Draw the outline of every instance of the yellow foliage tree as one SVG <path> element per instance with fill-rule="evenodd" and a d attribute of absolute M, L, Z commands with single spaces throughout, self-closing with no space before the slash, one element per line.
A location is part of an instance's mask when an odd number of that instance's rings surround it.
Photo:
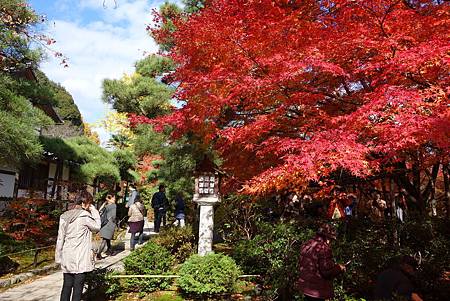
<path fill-rule="evenodd" d="M 98 145 L 100 145 L 100 139 L 98 133 L 92 130 L 92 126 L 88 123 L 84 122 L 83 124 L 84 134 L 87 138 Z"/>

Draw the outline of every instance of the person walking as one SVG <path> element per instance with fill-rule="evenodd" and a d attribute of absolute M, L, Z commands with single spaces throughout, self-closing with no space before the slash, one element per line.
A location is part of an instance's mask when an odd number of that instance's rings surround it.
<path fill-rule="evenodd" d="M 136 185 L 132 183 L 129 185 L 130 189 L 130 196 L 126 205 L 125 206 L 126 208 L 130 208 L 133 203 L 140 197 L 139 191 L 138 191 L 136 186 L 134 186 Z"/>
<path fill-rule="evenodd" d="M 398 193 L 398 202 L 396 212 L 397 218 L 403 223 L 405 219 L 407 208 L 407 204 L 405 195 L 403 191 L 402 189 L 402 191 Z"/>
<path fill-rule="evenodd" d="M 182 197 L 181 193 L 177 193 L 177 195 L 175 201 L 175 215 L 176 221 L 175 219 L 174 225 L 179 226 L 182 228 L 185 227 L 185 202 L 183 198 Z"/>
<path fill-rule="evenodd" d="M 416 260 L 413 257 L 405 255 L 396 263 L 378 275 L 374 293 L 374 300 L 394 300 L 394 298 L 406 298 L 406 300 L 418 301 L 422 301 L 422 299 L 416 291 L 414 287 L 412 279 L 416 270 L 418 265 Z"/>
<path fill-rule="evenodd" d="M 103 259 L 101 254 L 106 246 L 106 255 L 112 256 L 113 254 L 112 252 L 111 241 L 113 238 L 116 226 L 116 216 L 117 206 L 115 203 L 115 195 L 112 193 L 108 193 L 106 197 L 106 201 L 104 205 L 100 210 L 101 214 L 102 225 L 99 233 L 102 241 L 98 250 L 97 251 L 97 259 Z"/>
<path fill-rule="evenodd" d="M 387 207 L 386 201 L 384 201 L 379 193 L 376 193 L 376 198 L 372 203 L 371 211 L 371 215 L 372 221 L 376 222 L 380 222 L 384 219 L 385 215 L 385 211 Z"/>
<path fill-rule="evenodd" d="M 128 233 L 131 233 L 130 244 L 130 249 L 132 252 L 135 248 L 136 242 L 136 233 L 138 236 L 138 242 L 140 246 L 143 242 L 144 217 L 145 208 L 138 197 L 133 204 L 129 208 L 128 212 L 129 220 L 128 218 L 129 229 Z"/>
<path fill-rule="evenodd" d="M 66 211 L 60 218 L 58 234 L 55 252 L 55 263 L 60 264 L 63 272 L 63 285 L 60 298 L 61 301 L 80 301 L 81 297 L 85 278 L 87 273 L 91 272 L 94 268 L 94 255 L 92 245 L 92 233 L 98 232 L 101 226 L 101 222 L 99 213 L 96 208 L 92 205 L 93 199 L 92 195 L 86 190 L 82 190 L 77 197 L 73 209 Z"/>
<path fill-rule="evenodd" d="M 154 228 L 155 226 L 155 231 L 157 234 L 160 230 L 161 221 L 163 220 L 163 226 L 166 226 L 166 213 L 168 205 L 168 201 L 166 196 L 165 193 L 165 187 L 162 183 L 160 186 L 159 184 L 159 191 L 154 194 L 151 201 L 152 207 L 154 210 L 155 223 Z"/>
<path fill-rule="evenodd" d="M 306 300 L 323 300 L 332 298 L 334 296 L 333 279 L 346 270 L 345 265 L 337 264 L 335 263 L 330 245 L 331 241 L 332 240 L 336 239 L 336 231 L 334 227 L 328 224 L 324 224 L 320 228 L 315 237 L 305 243 L 301 247 L 299 265 L 299 278 L 297 282 L 297 287 L 304 295 Z"/>

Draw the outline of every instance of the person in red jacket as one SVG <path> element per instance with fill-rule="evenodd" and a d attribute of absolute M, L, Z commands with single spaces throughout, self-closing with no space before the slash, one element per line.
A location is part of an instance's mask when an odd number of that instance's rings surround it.
<path fill-rule="evenodd" d="M 299 278 L 297 282 L 297 287 L 304 295 L 306 300 L 324 300 L 334 297 L 333 278 L 345 271 L 345 265 L 335 263 L 330 245 L 331 241 L 332 240 L 336 239 L 336 231 L 334 227 L 328 224 L 324 224 L 320 228 L 315 237 L 305 243 L 301 246 L 301 250 L 299 264 Z"/>

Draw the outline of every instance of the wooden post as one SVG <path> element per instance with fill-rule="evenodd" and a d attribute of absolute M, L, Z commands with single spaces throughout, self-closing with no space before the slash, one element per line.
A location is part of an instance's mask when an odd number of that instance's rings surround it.
<path fill-rule="evenodd" d="M 35 254 L 34 252 L 33 266 L 36 267 L 37 267 L 38 263 L 38 257 L 40 250 L 37 246 L 36 244 Z"/>
<path fill-rule="evenodd" d="M 53 178 L 53 182 L 51 194 L 50 198 L 53 200 L 55 195 L 56 190 L 56 186 L 59 179 L 59 175 L 61 166 L 60 160 L 58 158 L 56 165 L 57 163 L 55 173 Z"/>

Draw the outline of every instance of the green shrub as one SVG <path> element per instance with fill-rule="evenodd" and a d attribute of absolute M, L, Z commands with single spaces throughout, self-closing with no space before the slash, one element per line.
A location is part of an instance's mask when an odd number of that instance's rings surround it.
<path fill-rule="evenodd" d="M 86 278 L 85 283 L 87 285 L 87 289 L 85 293 L 85 297 L 89 300 L 95 300 L 114 299 L 120 295 L 122 291 L 122 287 L 119 279 L 110 277 L 113 275 L 119 274 L 115 271 L 106 269 L 97 269 L 92 272 L 86 274 Z"/>
<path fill-rule="evenodd" d="M 149 242 L 141 248 L 135 251 L 125 258 L 124 262 L 125 268 L 126 275 L 162 275 L 169 274 L 174 263 L 174 258 L 165 248 L 152 242 Z M 144 292 L 151 292 L 160 289 L 167 289 L 171 284 L 172 280 L 169 278 L 126 278 L 125 287 L 127 291 Z"/>
<path fill-rule="evenodd" d="M 205 256 L 193 255 L 183 264 L 179 272 L 178 285 L 183 292 L 190 295 L 205 296 L 219 294 L 228 294 L 233 292 L 236 286 L 238 278 L 241 272 L 233 259 L 222 254 L 216 254 L 212 253 Z"/>
<path fill-rule="evenodd" d="M 18 269 L 19 265 L 19 264 L 7 256 L 1 256 L 0 259 L 0 276 L 2 276 L 6 274 L 15 272 Z"/>
<path fill-rule="evenodd" d="M 448 221 L 436 219 L 419 221 L 411 220 L 403 224 L 386 220 L 382 227 L 365 220 L 355 220 L 350 223 L 346 235 L 339 235 L 333 247 L 335 256 L 343 262 L 353 260 L 347 268 L 347 272 L 343 276 L 343 285 L 346 293 L 364 297 L 370 297 L 373 291 L 374 282 L 377 276 L 382 270 L 391 265 L 393 260 L 403 255 L 412 255 L 420 253 L 423 257 L 422 263 L 415 276 L 414 280 L 417 291 L 427 300 L 444 300 L 450 293 L 450 285 L 442 280 L 442 275 L 450 264 L 450 256 L 448 251 L 450 247 L 450 226 Z M 394 236 L 398 236 L 398 243 L 395 242 Z"/>
<path fill-rule="evenodd" d="M 366 301 L 366 299 L 360 298 L 355 297 L 350 295 L 347 293 L 342 285 L 342 281 L 335 281 L 334 291 L 334 295 L 335 294 L 333 299 L 330 300 L 335 301 Z M 341 282 L 340 284 L 336 282 Z"/>
<path fill-rule="evenodd" d="M 236 246 L 233 253 L 233 257 L 246 274 L 256 274 L 261 276 L 264 286 L 268 288 L 264 292 L 270 299 L 280 295 L 280 300 L 289 300 L 297 293 L 293 290 L 295 281 L 298 279 L 298 270 L 297 266 L 299 258 L 299 253 L 300 245 L 307 240 L 312 237 L 315 231 L 312 230 L 313 226 L 301 226 L 291 223 L 280 223 L 276 224 L 264 222 L 257 225 L 258 234 L 250 240 L 239 241 Z"/>
<path fill-rule="evenodd" d="M 191 228 L 192 227 L 188 226 L 183 228 L 177 227 L 170 227 L 162 230 L 158 236 L 153 240 L 156 244 L 160 245 L 168 250 L 174 257 L 177 263 L 182 263 L 195 252 L 195 236 Z"/>
<path fill-rule="evenodd" d="M 412 255 L 421 253 L 423 260 L 414 280 L 418 292 L 423 295 L 425 300 L 444 300 L 450 293 L 450 286 L 444 275 L 446 267 L 450 266 L 450 225 L 448 221 L 439 219 L 419 221 L 409 221 L 403 224 L 387 220 L 382 226 L 363 219 L 354 219 L 349 222 L 341 222 L 338 226 L 338 237 L 332 247 L 335 258 L 338 262 L 346 262 L 351 260 L 346 272 L 336 282 L 336 300 L 358 300 L 358 298 L 370 298 L 377 275 L 395 259 L 403 255 Z M 269 297 L 277 296 L 278 300 L 294 300 L 299 294 L 293 289 L 297 276 L 297 267 L 300 245 L 314 234 L 317 224 L 303 220 L 297 223 L 285 223 L 281 222 L 277 224 L 263 223 L 258 225 L 255 236 L 251 240 L 241 241 L 234 248 L 233 257 L 246 274 L 260 274 L 265 288 L 264 294 Z M 398 237 L 399 243 L 395 243 L 394 236 Z"/>
<path fill-rule="evenodd" d="M 7 256 L 5 256 L 6 254 L 18 252 L 33 248 L 33 245 L 30 245 L 29 242 L 19 241 L 15 240 L 10 236 L 4 233 L 0 227 L 0 276 L 10 273 L 14 272 L 19 268 L 19 264 Z"/>

